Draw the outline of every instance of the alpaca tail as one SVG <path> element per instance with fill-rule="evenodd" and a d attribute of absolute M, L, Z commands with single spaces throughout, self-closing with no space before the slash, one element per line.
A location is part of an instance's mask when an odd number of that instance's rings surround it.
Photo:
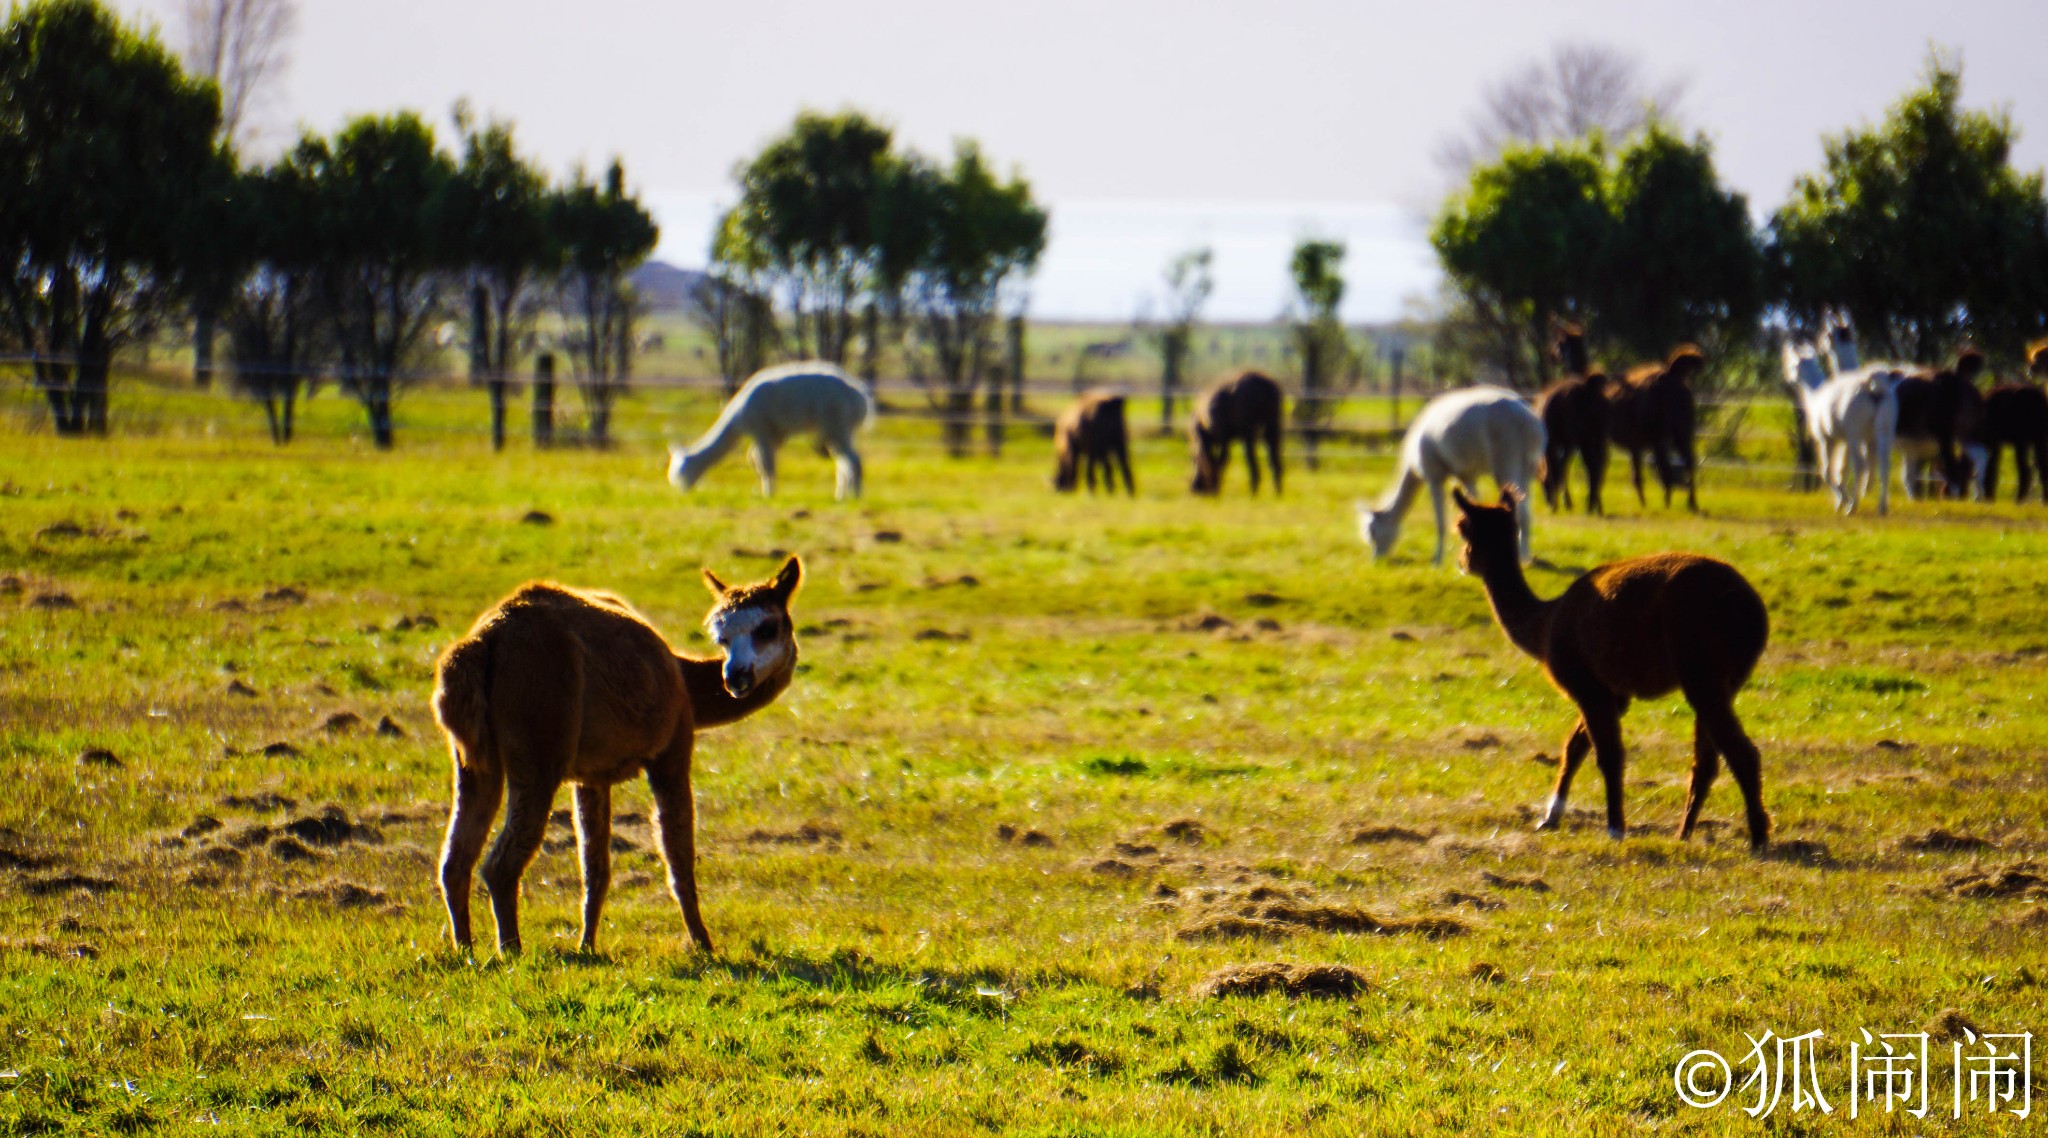
<path fill-rule="evenodd" d="M 495 767 L 489 727 L 489 698 L 492 670 L 489 642 L 486 636 L 473 636 L 457 642 L 444 655 L 438 665 L 438 677 L 433 703 L 435 717 L 458 747 L 457 761 L 467 769 L 489 770 Z"/>

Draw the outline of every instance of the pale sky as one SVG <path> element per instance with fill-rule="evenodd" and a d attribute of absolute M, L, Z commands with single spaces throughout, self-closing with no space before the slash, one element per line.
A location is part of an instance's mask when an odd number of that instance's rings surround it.
<path fill-rule="evenodd" d="M 2016 161 L 2025 170 L 2048 164 L 2048 4 L 2041 0 L 1601 2 L 1586 3 L 1138 0 L 1053 0 L 997 6 L 964 0 L 733 0 L 715 5 L 661 0 L 303 0 L 292 64 L 267 116 L 280 140 L 304 126 L 329 132 L 351 114 L 414 107 L 444 132 L 455 100 L 515 122 L 522 147 L 555 170 L 623 157 L 631 183 L 668 216 L 662 255 L 688 265 L 703 261 L 690 204 L 731 200 L 731 169 L 805 108 L 857 107 L 895 126 L 901 142 L 942 156 L 956 136 L 974 136 L 1000 168 L 1018 167 L 1055 211 L 1055 250 L 1060 202 L 1205 203 L 1270 211 L 1309 202 L 1427 214 L 1444 188 L 1432 156 L 1441 138 L 1462 128 L 1485 86 L 1565 41 L 1591 40 L 1638 56 L 1649 79 L 1685 81 L 1684 119 L 1714 139 L 1721 174 L 1763 214 L 1783 200 L 1796 174 L 1819 166 L 1822 134 L 1873 121 L 1918 78 L 1929 43 L 1961 50 L 1967 106 L 2006 106 L 2023 130 Z M 116 0 L 117 9 L 158 21 L 175 47 L 180 0 Z"/>

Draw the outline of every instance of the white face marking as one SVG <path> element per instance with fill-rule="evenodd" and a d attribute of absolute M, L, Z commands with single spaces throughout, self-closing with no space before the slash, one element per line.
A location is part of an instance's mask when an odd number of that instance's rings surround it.
<path fill-rule="evenodd" d="M 1391 511 L 1381 512 L 1360 506 L 1358 512 L 1361 538 L 1371 547 L 1376 558 L 1387 556 L 1392 546 L 1395 535 L 1395 528 Z"/>
<path fill-rule="evenodd" d="M 789 640 L 786 619 L 778 612 L 765 608 L 750 606 L 733 610 L 722 610 L 707 620 L 707 630 L 726 656 L 723 674 L 729 684 L 737 675 L 752 680 L 778 673 L 787 658 Z M 768 630 L 762 626 L 772 623 L 774 627 Z M 756 635 L 766 630 L 773 635 Z"/>

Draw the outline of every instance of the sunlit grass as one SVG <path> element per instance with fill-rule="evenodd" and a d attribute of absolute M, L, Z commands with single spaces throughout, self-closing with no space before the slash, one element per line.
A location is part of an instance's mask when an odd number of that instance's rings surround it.
<path fill-rule="evenodd" d="M 1765 794 L 1785 856 L 1749 857 L 1733 784 L 1716 787 L 1700 841 L 1676 843 L 1692 726 L 1679 700 L 1631 711 L 1627 842 L 1577 812 L 1557 835 L 1528 832 L 1572 713 L 1493 627 L 1477 582 L 1430 566 L 1426 504 L 1390 564 L 1370 564 L 1349 510 L 1389 479 L 1388 459 L 1340 450 L 1315 474 L 1294 466 L 1283 498 L 1189 500 L 1180 442 L 1141 438 L 1138 501 L 1054 497 L 1044 440 L 1017 429 L 1003 458 L 944 459 L 931 425 L 889 418 L 869 439 L 869 496 L 834 504 L 829 463 L 792 443 L 772 503 L 737 457 L 686 498 L 662 482 L 660 439 L 694 435 L 713 414 L 705 400 L 664 391 L 625 404 L 618 450 L 489 453 L 474 392 L 418 391 L 402 405 L 397 453 L 372 452 L 352 404 L 322 394 L 292 448 L 272 449 L 246 404 L 136 383 L 116 392 L 117 436 L 100 443 L 51 439 L 16 388 L 0 441 L 0 747 L 16 780 L 0 800 L 0 847 L 35 864 L 0 872 L 1 1131 L 526 1133 L 1411 1133 L 1494 1124 L 1511 1131 L 1754 1130 L 1733 1106 L 1695 1113 L 1674 1098 L 1671 1065 L 1694 1046 L 1744 1053 L 1743 1032 L 1827 1030 L 1833 1098 L 1855 1030 L 1917 1031 L 1946 1007 L 1995 1032 L 2043 1028 L 2039 904 L 1944 891 L 1944 873 L 2043 856 L 2048 509 L 1898 502 L 1891 518 L 1837 519 L 1771 469 L 1709 471 L 1700 517 L 1637 507 L 1617 477 L 1605 522 L 1538 513 L 1534 586 L 1545 595 L 1603 559 L 1687 547 L 1735 562 L 1771 606 L 1771 649 L 1737 707 L 1764 750 Z M 802 675 L 774 709 L 702 740 L 697 773 L 705 911 L 720 954 L 692 954 L 643 822 L 626 824 L 598 956 L 577 955 L 574 851 L 552 848 L 528 872 L 525 958 L 469 961 L 450 950 L 431 868 L 445 811 L 447 758 L 426 706 L 435 654 L 490 602 L 532 576 L 617 590 L 695 651 L 705 564 L 734 579 L 766 576 L 778 549 L 803 553 Z M 1261 886 L 1277 902 L 1462 921 L 1452 937 L 1304 931 L 1274 940 L 1182 940 L 1175 932 Z M 1356 1001 L 1194 998 L 1193 984 L 1224 964 L 1263 960 L 1354 965 L 1371 983 Z M 291 861 L 248 829 L 314 815 L 328 803 L 377 833 Z M 1941 1129 L 2001 1134 L 2024 1124 L 1941 1113 Z M 651 809 L 638 785 L 617 795 L 622 814 Z M 1599 804 L 1590 767 L 1574 803 Z M 1946 849 L 1935 830 L 1988 844 Z M 295 804 L 226 805 L 265 793 Z"/>

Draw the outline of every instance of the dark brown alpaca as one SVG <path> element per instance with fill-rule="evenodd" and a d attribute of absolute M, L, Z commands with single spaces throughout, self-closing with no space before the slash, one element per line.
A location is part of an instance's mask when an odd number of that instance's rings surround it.
<path fill-rule="evenodd" d="M 1651 452 L 1665 495 L 1665 506 L 1670 507 L 1674 487 L 1681 484 L 1686 488 L 1688 509 L 1697 512 L 1695 435 L 1697 418 L 1692 381 L 1704 368 L 1704 359 L 1697 346 L 1680 345 L 1665 362 L 1640 365 L 1630 370 L 1620 382 L 1606 385 L 1609 402 L 1608 432 L 1614 444 L 1629 452 L 1635 488 L 1641 505 L 1647 505 L 1643 484 L 1643 452 Z"/>
<path fill-rule="evenodd" d="M 564 781 L 574 784 L 575 818 L 584 884 L 581 947 L 592 950 L 610 875 L 611 787 L 644 771 L 654 797 L 657 830 L 673 893 L 691 935 L 707 953 L 713 946 L 699 912 L 694 866 L 694 807 L 689 770 L 695 731 L 741 719 L 772 702 L 791 683 L 798 651 L 787 606 L 801 579 L 801 563 L 792 556 L 769 583 L 733 588 L 705 569 L 703 578 L 717 600 L 705 623 L 724 655 L 702 659 L 677 655 L 655 629 L 619 597 L 532 581 L 489 610 L 440 659 L 434 713 L 450 740 L 454 766 L 454 803 L 439 872 L 455 945 L 471 947 L 470 877 L 502 797 L 507 820 L 482 867 L 503 954 L 519 951 L 518 896 L 520 878 L 542 842 L 556 791 Z"/>
<path fill-rule="evenodd" d="M 1996 385 L 1985 397 L 1982 441 L 1987 453 L 1983 484 L 1986 501 L 1994 499 L 1999 475 L 2000 448 L 2007 445 L 2013 449 L 2018 482 L 2015 502 L 2025 501 L 2035 476 L 2039 478 L 2044 502 L 2048 502 L 2048 393 L 2035 383 L 2017 382 Z M 2036 376 L 2048 376 L 2048 342 L 2030 346 L 2030 372 Z"/>
<path fill-rule="evenodd" d="M 1521 568 L 1513 499 L 1505 493 L 1496 507 L 1476 504 L 1455 487 L 1452 493 L 1461 515 L 1457 528 L 1465 543 L 1460 567 L 1482 578 L 1497 621 L 1513 645 L 1540 661 L 1550 681 L 1579 707 L 1580 717 L 1565 745 L 1555 789 L 1540 829 L 1555 829 L 1563 817 L 1570 784 L 1589 748 L 1595 753 L 1606 789 L 1608 830 L 1617 839 L 1625 833 L 1622 803 L 1624 764 L 1621 718 L 1632 699 L 1658 697 L 1679 689 L 1695 711 L 1694 764 L 1679 838 L 1689 838 L 1723 758 L 1744 793 L 1751 846 L 1760 851 L 1767 843 L 1770 823 L 1761 801 L 1759 753 L 1737 719 L 1731 702 L 1752 673 L 1768 638 L 1768 619 L 1762 600 L 1739 572 L 1724 562 L 1686 553 L 1662 553 L 1609 563 L 1580 576 L 1557 598 L 1542 601 L 1531 591 Z"/>
<path fill-rule="evenodd" d="M 1243 441 L 1252 493 L 1256 496 L 1261 478 L 1254 444 L 1261 439 L 1265 441 L 1276 495 L 1282 492 L 1282 464 L 1283 396 L 1277 382 L 1257 372 L 1249 372 L 1209 389 L 1196 403 L 1189 428 L 1195 466 L 1191 488 L 1196 494 L 1219 494 L 1232 443 Z"/>
<path fill-rule="evenodd" d="M 1114 494 L 1116 470 L 1120 469 L 1127 492 L 1134 497 L 1135 490 L 1130 468 L 1124 397 L 1098 391 L 1084 395 L 1062 413 L 1054 425 L 1057 465 L 1053 485 L 1061 492 L 1075 491 L 1084 468 L 1087 489 L 1093 494 L 1099 467 L 1105 491 Z"/>
<path fill-rule="evenodd" d="M 1892 387 L 1897 406 L 1896 447 L 1906 457 L 1901 478 L 1909 498 L 1918 498 L 1930 491 L 1949 497 L 1967 497 L 1972 467 L 1964 448 L 1980 438 L 1988 420 L 1984 397 L 1974 384 L 1985 363 L 1981 353 L 1966 348 L 1953 368 L 1905 376 Z"/>
<path fill-rule="evenodd" d="M 1547 433 L 1541 480 L 1547 503 L 1552 510 L 1573 508 L 1567 476 L 1573 455 L 1578 455 L 1587 474 L 1587 511 L 1591 516 L 1603 513 L 1601 497 L 1607 460 L 1609 406 L 1606 375 L 1590 372 L 1583 332 L 1577 325 L 1561 324 L 1552 352 L 1566 373 L 1539 393 L 1535 407 Z"/>

